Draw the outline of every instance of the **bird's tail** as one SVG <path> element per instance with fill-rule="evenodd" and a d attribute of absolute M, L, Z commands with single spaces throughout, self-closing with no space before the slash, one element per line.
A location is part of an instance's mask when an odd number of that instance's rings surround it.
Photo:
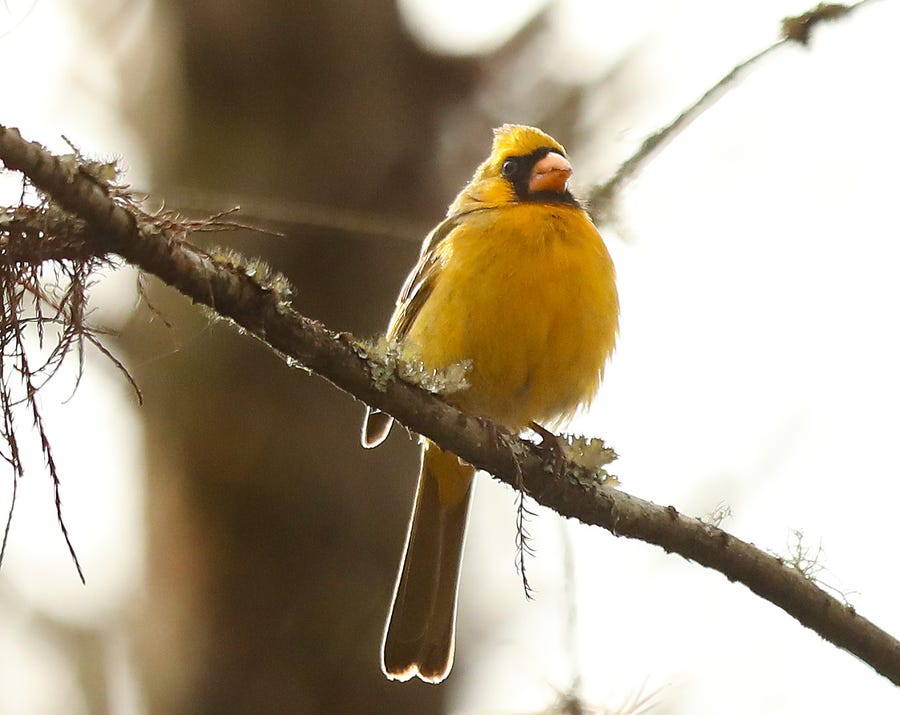
<path fill-rule="evenodd" d="M 415 675 L 428 682 L 440 682 L 448 675 L 453 661 L 455 642 L 455 625 L 457 592 L 464 540 L 475 470 L 451 453 L 443 451 L 430 442 L 424 448 L 414 507 L 405 550 L 386 627 L 382 652 L 382 669 L 388 678 L 405 681 Z"/>

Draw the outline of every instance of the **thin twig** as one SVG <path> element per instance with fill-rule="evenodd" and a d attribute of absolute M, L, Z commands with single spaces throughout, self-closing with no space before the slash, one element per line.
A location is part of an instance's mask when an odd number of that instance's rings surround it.
<path fill-rule="evenodd" d="M 420 241 L 428 227 L 399 218 L 364 212 L 336 208 L 289 200 L 241 196 L 204 189 L 200 190 L 177 186 L 170 194 L 183 210 L 193 209 L 202 211 L 207 206 L 238 205 L 243 217 L 283 225 L 304 226 L 338 231 L 359 236 L 383 236 L 401 240 Z"/>
<path fill-rule="evenodd" d="M 645 139 L 637 151 L 621 165 L 610 179 L 590 192 L 588 199 L 589 209 L 596 220 L 603 220 L 610 216 L 613 204 L 624 185 L 634 177 L 638 171 L 703 113 L 707 110 L 740 78 L 761 60 L 787 44 L 796 43 L 804 46 L 808 44 L 812 31 L 821 23 L 842 18 L 873 0 L 862 0 L 852 5 L 824 3 L 800 15 L 786 18 L 782 21 L 781 37 L 770 45 L 736 65 L 717 82 L 669 123 Z"/>
<path fill-rule="evenodd" d="M 23 471 L 18 451 L 9 392 L 4 373 L 4 365 L 2 351 L 0 351 L 0 401 L 2 405 L 3 432 L 10 450 L 10 455 L 3 455 L 4 460 L 11 465 L 13 470 L 12 481 L 12 494 L 5 524 L 2 542 L 0 546 L 0 564 L 2 564 L 5 553 L 16 503 L 18 480 L 22 475 Z"/>
<path fill-rule="evenodd" d="M 527 528 L 528 520 L 536 514 L 527 508 L 527 494 L 521 472 L 518 471 L 516 489 L 516 530 L 515 545 L 516 555 L 516 569 L 521 579 L 524 593 L 526 600 L 534 600 L 534 592 L 526 574 L 526 562 L 528 558 L 533 557 L 535 553 L 531 544 L 531 537 Z"/>

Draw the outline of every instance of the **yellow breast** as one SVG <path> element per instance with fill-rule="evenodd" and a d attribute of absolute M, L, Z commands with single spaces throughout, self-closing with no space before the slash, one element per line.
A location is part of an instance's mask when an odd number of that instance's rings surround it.
<path fill-rule="evenodd" d="M 519 203 L 472 212 L 435 248 L 440 265 L 432 290 L 404 340 L 407 351 L 429 369 L 441 369 L 458 362 L 471 361 L 468 388 L 447 398 L 464 410 L 488 416 L 516 430 L 533 421 L 551 425 L 590 400 L 596 391 L 604 365 L 613 348 L 618 324 L 618 303 L 613 265 L 602 239 L 584 211 L 576 206 Z"/>

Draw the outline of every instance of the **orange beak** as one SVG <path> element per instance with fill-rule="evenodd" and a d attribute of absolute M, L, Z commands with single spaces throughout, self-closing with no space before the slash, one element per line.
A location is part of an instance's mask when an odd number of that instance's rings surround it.
<path fill-rule="evenodd" d="M 536 163 L 532 170 L 528 188 L 529 193 L 545 192 L 564 193 L 567 189 L 568 181 L 572 174 L 572 167 L 568 160 L 558 153 L 552 152 Z"/>

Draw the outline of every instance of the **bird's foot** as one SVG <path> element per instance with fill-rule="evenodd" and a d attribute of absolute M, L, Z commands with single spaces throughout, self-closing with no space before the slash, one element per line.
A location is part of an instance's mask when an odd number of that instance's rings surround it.
<path fill-rule="evenodd" d="M 542 439 L 537 448 L 549 455 L 552 460 L 554 474 L 559 478 L 562 477 L 568 458 L 564 443 L 560 437 L 536 422 L 532 421 L 529 427 Z"/>

